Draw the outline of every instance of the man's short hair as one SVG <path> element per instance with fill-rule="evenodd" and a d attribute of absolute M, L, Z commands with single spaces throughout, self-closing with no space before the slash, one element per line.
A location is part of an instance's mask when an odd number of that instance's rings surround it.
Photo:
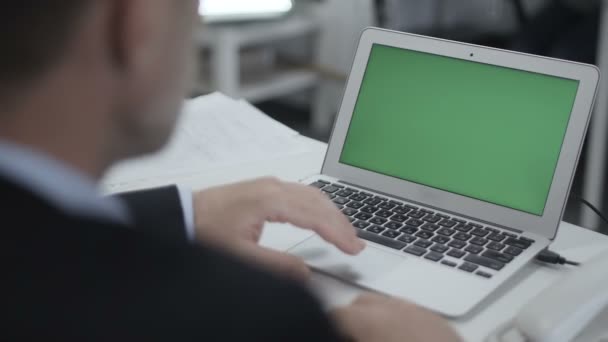
<path fill-rule="evenodd" d="M 24 83 L 36 78 L 60 59 L 65 51 L 83 13 L 92 0 L 18 0 L 11 2 L 4 7 L 0 13 L 0 32 L 3 48 L 0 54 L 0 87 L 7 89 L 19 83 Z"/>

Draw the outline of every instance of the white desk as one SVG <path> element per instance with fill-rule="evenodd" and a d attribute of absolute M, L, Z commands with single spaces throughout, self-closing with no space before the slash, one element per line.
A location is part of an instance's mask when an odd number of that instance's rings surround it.
<path fill-rule="evenodd" d="M 483 303 L 476 310 L 466 317 L 451 321 L 466 341 L 482 341 L 494 328 L 512 318 L 522 306 L 548 286 L 568 273 L 568 268 L 531 264 L 508 283 L 491 299 Z M 326 148 L 325 144 L 301 137 L 310 146 L 310 152 L 270 162 L 251 163 L 237 167 L 184 177 L 181 182 L 196 189 L 260 176 L 271 175 L 277 176 L 285 180 L 295 181 L 310 175 L 317 174 L 321 168 Z M 557 239 L 552 248 L 570 259 L 583 262 L 608 248 L 608 237 L 563 222 Z M 313 288 L 328 306 L 346 303 L 353 299 L 360 291 L 353 287 L 320 275 L 315 275 L 312 282 Z M 264 245 L 279 249 L 285 249 L 303 236 L 310 234 L 287 226 L 277 225 L 269 225 L 262 240 Z M 453 291 L 455 296 L 459 295 L 457 289 L 446 288 L 446 291 Z"/>

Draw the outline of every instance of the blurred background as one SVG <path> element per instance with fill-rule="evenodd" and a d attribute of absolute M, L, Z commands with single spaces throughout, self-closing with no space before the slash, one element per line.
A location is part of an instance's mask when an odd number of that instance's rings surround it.
<path fill-rule="evenodd" d="M 603 70 L 608 70 L 608 14 L 608 1 L 593 0 L 289 0 L 204 0 L 201 5 L 204 22 L 198 40 L 202 65 L 198 84 L 193 95 L 219 91 L 238 99 L 245 98 L 268 114 L 305 135 L 323 141 L 328 141 L 360 34 L 365 27 L 373 26 L 553 57 L 598 65 Z M 608 90 L 602 82 L 593 120 L 565 215 L 565 221 L 607 233 L 608 226 L 592 211 L 582 204 L 581 198 L 590 202 L 603 212 L 608 212 L 606 157 L 608 144 Z"/>

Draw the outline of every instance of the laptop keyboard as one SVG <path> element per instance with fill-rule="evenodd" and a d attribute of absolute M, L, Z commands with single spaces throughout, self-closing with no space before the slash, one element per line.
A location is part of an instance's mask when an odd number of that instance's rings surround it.
<path fill-rule="evenodd" d="M 325 193 L 347 217 L 358 231 L 360 238 L 434 262 L 485 278 L 492 278 L 492 272 L 498 272 L 536 241 L 502 230 L 489 227 L 424 208 L 416 206 L 338 184 L 320 180 L 310 184 Z"/>

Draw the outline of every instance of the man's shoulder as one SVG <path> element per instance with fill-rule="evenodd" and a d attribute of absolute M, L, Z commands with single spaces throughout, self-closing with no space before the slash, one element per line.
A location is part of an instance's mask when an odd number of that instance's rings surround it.
<path fill-rule="evenodd" d="M 226 340 L 249 339 L 253 336 L 269 340 L 280 338 L 296 341 L 331 335 L 331 329 L 315 299 L 305 290 L 289 281 L 265 272 L 212 248 L 173 241 L 166 241 L 137 229 L 94 220 L 62 215 L 41 207 L 33 210 L 39 212 L 17 222 L 5 231 L 5 238 L 0 243 L 4 261 L 0 262 L 7 272 L 10 298 L 6 298 L 7 307 L 17 310 L 14 324 L 32 324 L 51 335 L 59 334 L 62 327 L 87 340 L 91 328 L 104 329 L 107 335 L 121 334 L 125 337 L 153 339 L 176 339 L 170 334 L 179 330 L 178 336 L 207 337 L 219 334 Z M 291 336 L 297 330 L 302 338 Z M 316 327 L 310 332 L 305 326 Z"/>

